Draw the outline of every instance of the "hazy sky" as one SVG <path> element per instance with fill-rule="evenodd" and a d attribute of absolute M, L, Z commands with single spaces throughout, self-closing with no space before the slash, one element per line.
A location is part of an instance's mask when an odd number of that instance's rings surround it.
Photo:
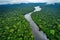
<path fill-rule="evenodd" d="M 60 2 L 60 0 L 0 0 L 0 4 L 12 4 L 16 3 L 16 4 L 20 3 L 24 3 L 35 2 L 33 3 L 38 2 L 36 3 L 41 2 L 47 2 L 49 4 L 53 3 Z"/>

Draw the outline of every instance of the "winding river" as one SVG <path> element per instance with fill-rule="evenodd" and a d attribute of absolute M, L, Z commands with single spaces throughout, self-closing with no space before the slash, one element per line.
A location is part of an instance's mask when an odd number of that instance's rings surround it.
<path fill-rule="evenodd" d="M 42 9 L 41 10 L 40 6 L 36 6 L 35 8 L 34 6 L 35 10 L 31 12 L 26 14 L 25 17 L 28 22 L 29 22 L 32 29 L 33 35 L 34 33 L 35 40 L 49 40 L 46 35 L 43 31 L 39 31 L 39 28 L 38 27 L 32 19 L 31 16 L 32 13 L 37 11 L 41 11 Z"/>

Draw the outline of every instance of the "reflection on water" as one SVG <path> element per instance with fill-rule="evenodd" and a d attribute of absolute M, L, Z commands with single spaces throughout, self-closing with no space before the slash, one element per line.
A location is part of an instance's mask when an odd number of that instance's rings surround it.
<path fill-rule="evenodd" d="M 25 15 L 26 20 L 29 22 L 32 29 L 33 35 L 34 33 L 35 40 L 49 40 L 46 36 L 44 32 L 43 31 L 39 31 L 39 28 L 38 27 L 34 22 L 31 17 L 31 15 L 32 13 L 37 11 L 41 11 L 41 8 L 38 6 L 34 7 L 35 9 L 35 10 Z"/>
<path fill-rule="evenodd" d="M 33 7 L 35 8 L 34 12 L 39 11 L 41 10 L 40 6 L 35 6 L 37 7 Z"/>

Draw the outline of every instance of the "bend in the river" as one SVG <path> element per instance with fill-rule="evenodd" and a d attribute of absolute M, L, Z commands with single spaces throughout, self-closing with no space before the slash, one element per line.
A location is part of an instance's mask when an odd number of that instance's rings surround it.
<path fill-rule="evenodd" d="M 46 35 L 43 31 L 39 31 L 39 28 L 38 27 L 34 22 L 31 17 L 31 15 L 32 13 L 37 11 L 41 11 L 41 8 L 38 6 L 34 7 L 35 9 L 35 10 L 31 12 L 26 14 L 25 17 L 28 22 L 29 22 L 32 29 L 33 35 L 34 33 L 35 40 L 49 40 Z"/>

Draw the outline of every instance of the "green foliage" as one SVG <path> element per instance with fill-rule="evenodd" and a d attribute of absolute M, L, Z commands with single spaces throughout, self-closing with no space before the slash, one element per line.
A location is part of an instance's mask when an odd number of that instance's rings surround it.
<path fill-rule="evenodd" d="M 55 34 L 55 30 L 50 30 L 50 32 L 53 36 Z"/>
<path fill-rule="evenodd" d="M 25 18 L 24 19 L 24 14 L 25 14 L 33 10 L 32 8 L 34 7 L 30 7 L 26 6 L 29 8 L 24 7 L 20 8 L 21 7 L 15 8 L 10 8 L 12 9 L 8 8 L 6 9 L 8 10 L 0 9 L 5 11 L 1 12 L 3 11 L 0 11 L 0 40 L 34 40 L 34 36 L 31 29 L 29 24 Z"/>
<path fill-rule="evenodd" d="M 32 15 L 32 17 L 36 24 L 39 26 L 40 30 L 44 30 L 42 31 L 45 32 L 45 33 L 50 40 L 60 40 L 60 10 L 58 6 L 58 8 L 54 7 L 50 6 L 52 7 L 48 6 L 45 6 L 41 8 L 43 9 L 39 12 L 34 12 Z"/>

